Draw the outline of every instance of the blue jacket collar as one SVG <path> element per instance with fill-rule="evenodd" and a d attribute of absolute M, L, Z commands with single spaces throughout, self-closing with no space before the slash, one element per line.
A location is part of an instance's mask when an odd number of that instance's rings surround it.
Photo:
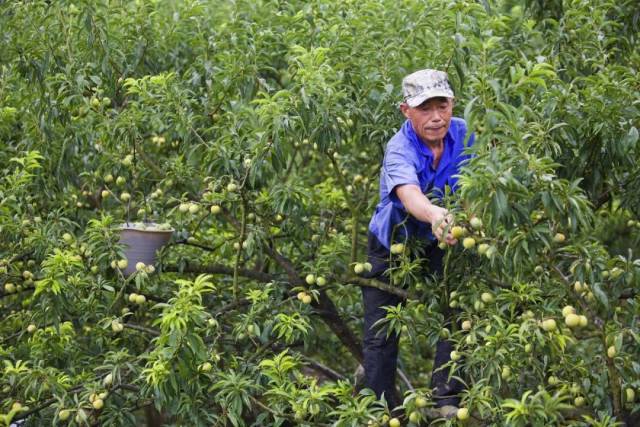
<path fill-rule="evenodd" d="M 403 133 L 407 138 L 415 147 L 418 153 L 433 160 L 433 154 L 429 148 L 422 143 L 412 126 L 411 122 L 407 119 L 403 125 L 402 129 Z"/>

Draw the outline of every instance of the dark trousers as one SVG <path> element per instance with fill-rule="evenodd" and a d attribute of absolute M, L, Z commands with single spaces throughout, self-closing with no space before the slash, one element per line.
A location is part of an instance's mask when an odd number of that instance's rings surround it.
<path fill-rule="evenodd" d="M 399 296 L 371 287 L 362 287 L 364 310 L 364 341 L 363 346 L 364 356 L 365 386 L 373 390 L 379 398 L 384 395 L 391 408 L 400 405 L 401 401 L 397 395 L 395 388 L 399 337 L 392 333 L 388 338 L 385 329 L 380 330 L 372 327 L 378 320 L 386 317 L 386 312 L 381 306 L 398 305 L 402 300 Z M 465 388 L 459 380 L 452 378 L 448 381 L 449 375 L 449 368 L 439 369 L 450 361 L 450 354 L 453 349 L 452 343 L 445 340 L 439 340 L 436 345 L 435 357 L 431 382 L 431 386 L 434 390 L 433 395 L 437 407 L 448 405 L 458 406 L 460 401 L 458 394 Z M 378 240 L 373 234 L 369 233 L 368 240 L 368 260 L 372 265 L 372 270 L 368 277 L 389 283 L 389 279 L 384 273 L 389 267 L 389 252 Z M 426 249 L 426 254 L 429 264 L 430 271 L 438 274 L 442 273 L 442 261 L 444 252 L 435 245 Z"/>

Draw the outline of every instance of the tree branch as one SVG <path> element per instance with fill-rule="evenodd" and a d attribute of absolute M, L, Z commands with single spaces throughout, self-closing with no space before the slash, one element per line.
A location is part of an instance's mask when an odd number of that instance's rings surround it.
<path fill-rule="evenodd" d="M 375 279 L 369 279 L 361 277 L 355 276 L 350 276 L 345 279 L 345 282 L 351 282 L 356 285 L 362 287 L 371 287 L 379 289 L 398 296 L 404 299 L 408 299 L 409 295 L 407 291 L 401 288 L 396 287 Z"/>
<path fill-rule="evenodd" d="M 164 271 L 175 272 L 198 273 L 218 274 L 227 275 L 233 275 L 234 269 L 230 267 L 220 264 L 203 265 L 197 264 L 191 264 L 187 263 L 184 268 L 180 269 L 177 265 L 168 265 L 164 267 Z M 259 271 L 239 268 L 237 273 L 241 276 L 263 282 L 269 282 L 274 280 L 274 276 Z"/>
<path fill-rule="evenodd" d="M 302 358 L 309 366 L 333 380 L 335 381 L 340 380 L 344 380 L 345 376 L 313 359 L 303 354 L 298 352 L 293 352 Z"/>

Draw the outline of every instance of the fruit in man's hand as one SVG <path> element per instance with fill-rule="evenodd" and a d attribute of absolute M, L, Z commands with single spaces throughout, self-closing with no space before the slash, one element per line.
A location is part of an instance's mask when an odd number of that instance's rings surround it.
<path fill-rule="evenodd" d="M 464 229 L 460 226 L 453 226 L 450 231 L 453 237 L 453 238 L 458 239 L 464 236 Z"/>

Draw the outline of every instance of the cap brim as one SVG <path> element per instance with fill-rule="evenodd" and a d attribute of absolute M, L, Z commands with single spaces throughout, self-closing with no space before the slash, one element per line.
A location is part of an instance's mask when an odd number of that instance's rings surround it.
<path fill-rule="evenodd" d="M 413 97 L 407 98 L 405 101 L 409 107 L 414 108 L 418 106 L 427 100 L 432 98 L 439 97 L 444 97 L 453 99 L 454 97 L 452 93 L 448 91 L 438 90 L 434 90 L 436 91 L 431 91 L 417 95 Z"/>

